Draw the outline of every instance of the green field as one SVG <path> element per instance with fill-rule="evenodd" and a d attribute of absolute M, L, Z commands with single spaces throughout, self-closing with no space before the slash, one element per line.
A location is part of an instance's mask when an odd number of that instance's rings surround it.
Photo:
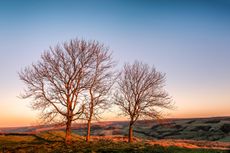
<path fill-rule="evenodd" d="M 137 121 L 134 127 L 134 136 L 140 138 L 148 139 L 152 140 L 163 139 L 178 139 L 210 141 L 226 142 L 230 142 L 230 117 L 213 117 L 211 118 L 201 118 L 179 119 L 166 119 L 160 122 L 159 121 L 151 120 Z M 91 135 L 96 136 L 112 136 L 110 135 L 117 136 L 115 135 L 127 136 L 128 132 L 128 121 L 113 121 L 111 122 L 97 122 L 92 124 L 91 131 Z M 57 128 L 51 126 L 46 125 L 42 126 L 35 126 L 8 128 L 0 128 L 0 132 L 5 133 L 36 133 L 36 131 L 44 131 L 56 129 L 57 130 L 65 130 L 65 126 Z M 86 124 L 74 124 L 72 127 L 72 132 L 82 136 L 86 135 L 87 127 L 86 129 Z"/>
<path fill-rule="evenodd" d="M 173 147 L 164 147 L 157 145 L 150 145 L 144 142 L 139 142 L 131 144 L 124 142 L 115 142 L 110 140 L 102 139 L 96 140 L 89 143 L 85 142 L 83 137 L 73 134 L 73 140 L 70 146 L 66 146 L 64 143 L 64 132 L 60 131 L 54 131 L 50 132 L 46 131 L 35 135 L 4 135 L 0 135 L 0 152 L 5 153 L 5 152 L 10 153 L 18 152 L 21 153 L 29 152 L 34 153 L 34 152 L 43 153 L 47 153 L 51 152 L 56 153 L 70 152 L 95 153 L 103 153 L 107 152 L 112 153 L 126 153 L 124 152 L 131 153 L 129 152 L 138 153 L 168 153 L 227 153 L 228 151 L 221 150 L 199 149 L 188 149 L 176 147 L 172 146 Z"/>
<path fill-rule="evenodd" d="M 0 131 L 3 135 L 0 135 L 0 152 L 7 153 L 22 152 L 20 153 L 29 152 L 33 153 L 36 152 L 46 153 L 53 152 L 87 152 L 91 153 L 104 152 L 115 152 L 119 153 L 126 152 L 169 153 L 227 153 L 230 151 L 225 150 L 193 149 L 179 148 L 182 147 L 187 147 L 187 145 L 194 145 L 201 148 L 216 148 L 225 149 L 230 148 L 230 117 L 218 117 L 220 118 L 180 119 L 166 120 L 165 122 L 161 123 L 154 121 L 139 121 L 135 124 L 134 131 L 136 142 L 132 144 L 130 144 L 121 139 L 115 139 L 118 138 L 126 137 L 128 132 L 128 121 L 116 122 L 100 122 L 92 124 L 91 133 L 93 138 L 96 138 L 89 143 L 85 142 L 86 129 L 85 125 L 75 124 L 72 129 L 73 143 L 67 147 L 64 142 L 64 127 L 53 129 L 53 127 L 45 126 L 6 128 L 1 128 Z M 163 145 L 171 147 L 163 147 L 158 145 L 161 141 L 165 144 L 173 143 L 170 145 Z M 186 142 L 185 146 L 179 144 L 182 142 Z M 159 143 L 151 143 L 156 140 Z M 35 131 L 42 131 L 38 133 Z"/>
<path fill-rule="evenodd" d="M 141 138 L 148 139 L 175 139 L 198 140 L 216 141 L 221 142 L 230 142 L 230 117 L 220 117 L 218 118 L 205 118 L 183 119 L 169 119 L 164 121 L 160 123 L 155 121 L 139 121 L 135 124 L 134 129 L 134 136 Z M 105 125 L 99 124 L 92 125 L 92 130 L 91 134 L 96 136 L 119 135 L 127 135 L 128 131 L 128 122 L 114 122 Z M 80 135 L 86 135 L 86 128 L 76 128 L 72 131 Z"/>

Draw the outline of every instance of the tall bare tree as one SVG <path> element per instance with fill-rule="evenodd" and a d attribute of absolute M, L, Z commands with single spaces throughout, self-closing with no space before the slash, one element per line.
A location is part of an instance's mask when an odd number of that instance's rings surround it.
<path fill-rule="evenodd" d="M 144 64 L 136 60 L 133 64 L 125 64 L 120 76 L 118 80 L 118 89 L 115 95 L 115 104 L 119 106 L 122 111 L 124 115 L 129 117 L 129 134 L 128 141 L 132 143 L 133 131 L 133 126 L 136 121 L 141 118 L 145 119 L 150 117 L 151 118 L 159 118 L 161 115 L 161 108 L 171 108 L 171 102 L 170 98 L 163 88 L 165 80 L 165 75 L 162 73 L 157 71 L 154 67 L 150 68 L 147 64 Z"/>
<path fill-rule="evenodd" d="M 103 54 L 109 51 L 101 44 L 95 41 L 88 42 L 83 40 L 74 39 L 70 41 L 54 47 L 50 47 L 50 49 L 42 54 L 41 60 L 34 64 L 22 70 L 19 74 L 20 79 L 24 82 L 27 88 L 22 95 L 23 98 L 32 98 L 33 100 L 31 103 L 33 108 L 37 110 L 41 110 L 42 119 L 49 122 L 53 121 L 55 122 L 58 120 L 66 124 L 66 134 L 65 139 L 66 143 L 69 143 L 71 138 L 71 128 L 72 122 L 78 119 L 83 114 L 85 106 L 84 101 L 84 94 L 86 90 L 88 90 L 91 85 L 92 80 L 91 75 L 96 67 L 92 67 L 96 63 L 95 59 L 97 59 L 98 53 Z"/>
<path fill-rule="evenodd" d="M 87 130 L 86 141 L 88 142 L 90 141 L 90 137 L 91 123 L 93 119 L 97 119 L 101 116 L 99 116 L 105 109 L 109 108 L 110 105 L 109 96 L 108 94 L 111 88 L 115 81 L 116 73 L 112 68 L 114 68 L 115 64 L 115 63 L 112 59 L 111 54 L 107 51 L 102 52 L 101 50 L 103 49 L 99 48 L 97 52 L 95 54 L 95 61 L 91 67 L 90 74 L 88 75 L 89 79 L 89 86 L 86 92 L 85 93 L 85 110 L 84 114 L 87 121 Z"/>

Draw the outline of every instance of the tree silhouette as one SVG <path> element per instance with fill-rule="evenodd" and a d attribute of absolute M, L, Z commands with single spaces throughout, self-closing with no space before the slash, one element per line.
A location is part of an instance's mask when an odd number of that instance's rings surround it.
<path fill-rule="evenodd" d="M 144 64 L 136 60 L 133 64 L 125 64 L 122 71 L 120 76 L 118 79 L 118 88 L 115 94 L 115 104 L 118 105 L 124 115 L 129 117 L 129 142 L 132 142 L 133 132 L 133 126 L 136 121 L 140 118 L 144 118 L 148 117 L 153 118 L 159 118 L 161 115 L 161 108 L 171 108 L 171 100 L 170 98 L 163 88 L 165 80 L 165 75 L 162 73 L 157 71 L 154 67 L 150 68 L 147 64 Z"/>
<path fill-rule="evenodd" d="M 90 73 L 88 76 L 90 77 L 89 82 L 89 86 L 86 91 L 85 94 L 85 107 L 84 116 L 87 121 L 87 132 L 86 141 L 89 142 L 90 138 L 91 123 L 92 119 L 98 119 L 103 111 L 104 110 L 109 108 L 111 103 L 108 99 L 109 97 L 109 92 L 111 88 L 115 81 L 116 76 L 117 76 L 115 71 L 111 68 L 114 68 L 115 64 L 115 63 L 112 59 L 111 55 L 107 52 L 102 52 L 100 51 L 95 53 L 95 61 L 91 67 Z"/>
<path fill-rule="evenodd" d="M 37 63 L 27 67 L 20 72 L 19 75 L 20 79 L 26 84 L 26 88 L 21 98 L 32 98 L 31 104 L 34 109 L 41 111 L 41 116 L 43 120 L 50 123 L 57 122 L 65 123 L 66 127 L 65 143 L 69 143 L 71 138 L 71 128 L 72 122 L 78 120 L 86 110 L 85 95 L 87 91 L 100 93 L 99 95 L 104 95 L 104 93 L 99 92 L 108 84 L 104 84 L 103 80 L 110 76 L 110 73 L 106 73 L 112 66 L 111 56 L 108 48 L 96 41 L 90 41 L 88 42 L 84 40 L 73 39 L 71 41 L 52 47 L 41 55 L 41 59 Z M 101 96 L 95 97 L 92 99 L 97 103 L 97 101 L 102 101 Z M 98 66 L 99 62 L 106 63 Z M 95 93 L 91 94 L 95 96 Z"/>

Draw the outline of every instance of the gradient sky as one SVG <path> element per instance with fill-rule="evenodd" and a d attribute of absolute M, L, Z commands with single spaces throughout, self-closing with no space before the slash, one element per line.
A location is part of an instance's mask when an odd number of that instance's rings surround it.
<path fill-rule="evenodd" d="M 55 0 L 23 0 L 0 0 L 0 7 L 0 99 L 0 126 L 18 126 L 35 124 L 38 112 L 34 112 L 30 107 L 29 100 L 22 100 L 17 97 L 23 90 L 24 86 L 18 77 L 17 72 L 24 67 L 39 60 L 41 53 L 49 47 L 61 42 L 77 37 L 89 40 L 95 39 L 110 47 L 114 54 L 114 59 L 118 61 L 120 67 L 126 62 L 132 62 L 137 59 L 154 66 L 159 70 L 166 73 L 167 80 L 165 87 L 174 100 L 176 109 L 169 112 L 169 117 L 191 117 L 224 116 L 230 115 L 230 5 L 230 0 L 141 0 L 137 1 L 133 0 L 97 0 L 99 1 L 91 0 L 77 1 L 65 0 L 61 1 Z M 109 120 L 114 119 L 114 115 L 110 114 L 104 120 Z"/>

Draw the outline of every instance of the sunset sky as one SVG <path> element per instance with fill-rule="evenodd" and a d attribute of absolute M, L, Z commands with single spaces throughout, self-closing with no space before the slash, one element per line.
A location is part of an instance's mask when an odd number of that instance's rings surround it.
<path fill-rule="evenodd" d="M 54 45 L 77 37 L 89 40 L 97 40 L 110 47 L 113 52 L 114 58 L 118 63 L 119 68 L 126 62 L 132 62 L 137 59 L 154 66 L 160 71 L 166 73 L 166 89 L 173 99 L 176 108 L 168 113 L 168 117 L 197 117 L 220 116 L 230 116 L 230 0 L 224 0 L 129 0 L 81 0 L 83 1 L 59 0 L 1 0 L 0 3 L 0 118 L 0 127 L 9 126 L 20 126 L 36 124 L 38 112 L 34 111 L 30 108 L 29 100 L 23 100 L 18 97 L 25 87 L 19 79 L 17 72 L 26 66 L 40 59 L 40 56 L 43 51 Z M 104 119 L 109 120 L 118 119 L 114 113 L 108 113 Z"/>

